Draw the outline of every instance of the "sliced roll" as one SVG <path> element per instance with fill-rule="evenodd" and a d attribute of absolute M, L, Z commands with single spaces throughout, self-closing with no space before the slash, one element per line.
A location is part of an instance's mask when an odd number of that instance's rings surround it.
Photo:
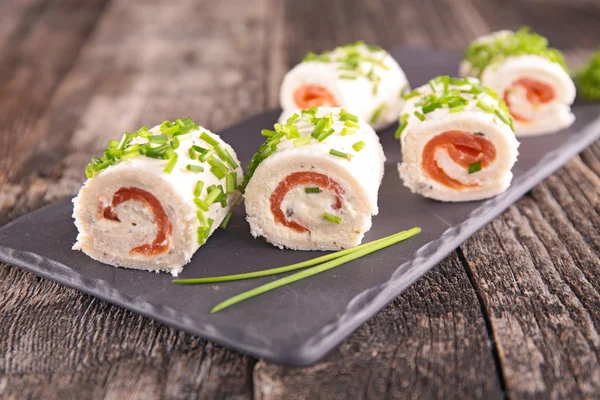
<path fill-rule="evenodd" d="M 414 192 L 436 200 L 453 202 L 485 199 L 503 193 L 509 186 L 513 175 L 511 170 L 517 159 L 519 145 L 512 128 L 512 120 L 502 99 L 490 89 L 479 85 L 476 78 L 459 79 L 443 76 L 434 79 L 411 93 L 401 116 L 397 136 L 401 140 L 402 161 L 398 169 L 405 185 Z"/>
<path fill-rule="evenodd" d="M 157 271 L 170 271 L 175 277 L 219 225 L 225 226 L 231 215 L 229 211 L 243 199 L 237 188 L 244 177 L 234 150 L 217 135 L 196 125 L 190 118 L 173 122 L 167 121 L 149 130 L 144 127 L 132 134 L 126 132 L 120 141 L 110 141 L 102 159 L 94 157 L 86 169 L 88 179 L 73 202 L 75 224 L 79 232 L 73 249 L 82 251 L 95 260 L 114 266 Z"/>
<path fill-rule="evenodd" d="M 376 130 L 394 123 L 403 105 L 402 93 L 410 90 L 405 74 L 389 53 L 379 47 L 357 42 L 319 54 L 308 53 L 301 62 L 286 74 L 280 89 L 280 101 L 283 112 L 279 122 L 283 123 L 298 109 L 308 109 L 312 107 L 342 107 L 358 116 L 367 122 Z"/>
<path fill-rule="evenodd" d="M 557 49 L 548 47 L 547 39 L 537 34 L 529 32 L 528 28 L 522 28 L 516 32 L 501 31 L 478 39 L 471 43 L 466 52 L 459 71 L 461 76 L 471 76 L 480 78 L 481 84 L 490 88 L 502 96 L 512 115 L 517 136 L 524 136 L 554 133 L 571 125 L 575 119 L 570 107 L 575 98 L 576 92 L 575 86 L 569 75 L 563 56 Z"/>
<path fill-rule="evenodd" d="M 357 246 L 371 226 L 371 217 L 378 213 L 377 199 L 379 187 L 383 176 L 385 157 L 377 135 L 364 120 L 340 108 L 314 108 L 294 113 L 285 124 L 275 124 L 275 131 L 263 130 L 267 140 L 251 160 L 244 183 L 246 212 L 252 235 L 256 237 L 261 236 L 276 246 L 299 250 L 337 250 Z"/>

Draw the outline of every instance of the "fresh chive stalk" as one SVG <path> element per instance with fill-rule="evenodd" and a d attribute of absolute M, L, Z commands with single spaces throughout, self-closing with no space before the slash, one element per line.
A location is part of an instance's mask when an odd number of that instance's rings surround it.
<path fill-rule="evenodd" d="M 324 220 L 327 220 L 336 224 L 340 224 L 342 220 L 342 218 L 333 214 L 327 213 L 329 212 L 324 212 L 323 217 Z"/>
<path fill-rule="evenodd" d="M 305 189 L 305 193 L 320 193 L 321 191 L 322 190 L 318 187 L 306 187 Z"/>
<path fill-rule="evenodd" d="M 233 171 L 226 176 L 226 192 L 229 194 L 233 193 L 236 189 L 237 185 L 237 172 Z"/>
<path fill-rule="evenodd" d="M 188 164 L 186 167 L 187 170 L 193 172 L 202 172 L 204 171 L 204 167 L 197 165 Z"/>
<path fill-rule="evenodd" d="M 351 160 L 351 155 L 334 149 L 330 149 L 330 154 L 338 157 L 345 158 L 349 161 Z"/>
<path fill-rule="evenodd" d="M 364 147 L 366 143 L 363 141 L 358 141 L 352 145 L 353 149 L 357 152 L 361 151 Z"/>
<path fill-rule="evenodd" d="M 479 161 L 469 165 L 468 169 L 468 173 L 471 174 L 475 173 L 481 170 L 482 168 L 481 162 Z"/>
<path fill-rule="evenodd" d="M 227 226 L 232 216 L 232 212 L 230 211 L 229 211 L 224 218 L 219 226 L 222 229 L 226 229 Z"/>

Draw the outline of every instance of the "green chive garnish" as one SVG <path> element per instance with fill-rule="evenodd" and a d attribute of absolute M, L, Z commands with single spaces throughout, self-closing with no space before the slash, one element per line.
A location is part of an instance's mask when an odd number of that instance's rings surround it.
<path fill-rule="evenodd" d="M 320 142 L 324 141 L 324 140 L 332 134 L 334 133 L 334 129 L 332 128 L 331 128 L 326 131 L 322 132 L 318 137 L 317 140 Z"/>
<path fill-rule="evenodd" d="M 476 103 L 476 106 L 481 109 L 487 113 L 494 113 L 494 107 L 486 104 L 480 100 Z"/>
<path fill-rule="evenodd" d="M 471 174 L 472 174 L 481 170 L 482 169 L 481 162 L 479 161 L 469 165 L 468 169 L 468 173 Z"/>
<path fill-rule="evenodd" d="M 438 102 L 436 102 L 422 107 L 422 112 L 423 114 L 427 114 L 432 112 L 437 109 L 442 107 L 442 104 Z"/>
<path fill-rule="evenodd" d="M 195 197 L 199 197 L 201 196 L 204 185 L 204 183 L 202 180 L 198 180 L 195 187 L 194 191 L 194 195 Z"/>
<path fill-rule="evenodd" d="M 263 136 L 269 137 L 274 136 L 277 132 L 272 130 L 266 129 L 262 129 L 261 134 Z"/>
<path fill-rule="evenodd" d="M 338 78 L 342 79 L 351 80 L 355 80 L 359 77 L 356 75 L 342 74 L 338 76 L 340 77 Z"/>
<path fill-rule="evenodd" d="M 403 99 L 406 100 L 407 100 L 420 95 L 421 93 L 417 90 L 413 90 L 415 91 L 410 92 L 407 94 L 402 96 Z"/>
<path fill-rule="evenodd" d="M 459 105 L 461 106 L 452 107 L 449 109 L 449 113 L 454 113 L 458 112 L 463 111 L 465 107 L 464 105 Z"/>
<path fill-rule="evenodd" d="M 315 125 L 313 130 L 311 134 L 312 137 L 318 138 L 318 137 L 325 128 L 327 121 L 327 120 L 322 118 L 318 120 L 318 121 Z"/>
<path fill-rule="evenodd" d="M 384 103 L 382 103 L 374 112 L 370 120 L 370 123 L 373 124 L 377 123 L 380 117 L 382 112 L 387 108 L 387 105 Z"/>
<path fill-rule="evenodd" d="M 406 113 L 399 118 L 399 126 L 395 133 L 395 139 L 399 139 L 405 128 L 407 127 L 408 123 L 409 115 Z"/>
<path fill-rule="evenodd" d="M 221 223 L 219 227 L 222 229 L 226 229 L 227 226 L 232 216 L 232 212 L 230 211 L 229 211 L 224 218 Z"/>
<path fill-rule="evenodd" d="M 419 120 L 424 121 L 426 118 L 423 114 L 418 111 L 415 111 L 414 114 L 418 119 L 419 117 Z"/>
<path fill-rule="evenodd" d="M 323 217 L 324 220 L 327 220 L 337 224 L 340 224 L 342 220 L 342 218 L 338 216 L 331 214 L 327 212 L 324 212 Z"/>
<path fill-rule="evenodd" d="M 229 168 L 215 157 L 211 156 L 207 160 L 210 165 L 215 168 L 220 170 L 223 174 L 224 175 L 228 173 L 229 173 Z"/>
<path fill-rule="evenodd" d="M 356 122 L 349 120 L 344 121 L 344 123 L 345 127 L 355 128 L 359 128 L 360 125 Z"/>
<path fill-rule="evenodd" d="M 194 145 L 190 147 L 195 150 L 194 151 L 199 153 L 202 154 L 206 154 L 208 151 L 209 150 L 202 147 L 195 145 Z"/>
<path fill-rule="evenodd" d="M 195 160 L 197 157 L 195 150 L 194 151 L 193 147 L 190 147 L 188 150 L 188 154 L 190 158 L 190 159 Z"/>
<path fill-rule="evenodd" d="M 209 209 L 209 204 L 208 204 L 203 200 L 197 197 L 194 199 L 194 203 L 198 206 L 197 207 L 204 211 L 208 211 Z"/>
<path fill-rule="evenodd" d="M 334 149 L 330 149 L 330 154 L 338 157 L 345 158 L 349 161 L 351 160 L 351 155 Z"/>
<path fill-rule="evenodd" d="M 193 172 L 203 172 L 204 170 L 205 169 L 201 166 L 197 165 L 188 164 L 186 167 L 187 170 Z"/>
<path fill-rule="evenodd" d="M 210 168 L 210 172 L 214 175 L 220 180 L 224 178 L 226 175 L 220 168 L 213 166 Z"/>
<path fill-rule="evenodd" d="M 298 114 L 295 113 L 287 119 L 286 124 L 287 125 L 291 125 L 299 118 Z"/>
<path fill-rule="evenodd" d="M 311 136 L 305 136 L 294 140 L 294 147 L 300 147 L 309 144 L 311 140 Z"/>
<path fill-rule="evenodd" d="M 169 136 L 163 135 L 153 135 L 148 138 L 148 139 L 150 143 L 165 144 L 167 143 L 168 137 Z"/>
<path fill-rule="evenodd" d="M 320 193 L 321 191 L 322 190 L 318 187 L 306 187 L 305 189 L 305 193 Z"/>
<path fill-rule="evenodd" d="M 214 147 L 214 146 L 218 146 L 220 145 L 218 141 L 217 140 L 213 138 L 205 132 L 202 132 L 200 135 L 200 139 L 204 140 L 206 142 Z"/>
<path fill-rule="evenodd" d="M 237 172 L 233 171 L 226 176 L 226 192 L 229 194 L 233 193 L 236 189 L 237 185 Z"/>
<path fill-rule="evenodd" d="M 178 156 L 175 152 L 169 159 L 166 166 L 165 167 L 164 172 L 170 174 L 172 171 L 177 162 Z"/>
<path fill-rule="evenodd" d="M 364 147 L 366 143 L 364 141 L 360 141 L 358 142 L 357 142 L 352 145 L 353 149 L 357 152 L 361 151 Z"/>
<path fill-rule="evenodd" d="M 343 128 L 339 135 L 344 136 L 351 135 L 355 133 L 356 133 L 357 129 L 355 128 Z"/>
<path fill-rule="evenodd" d="M 353 251 L 348 254 L 345 254 L 315 267 L 302 271 L 274 281 L 233 297 L 215 306 L 210 312 L 214 313 L 224 309 L 240 302 L 286 285 L 320 273 L 331 269 L 397 243 L 407 239 L 419 233 L 421 229 L 416 227 L 399 234 L 373 243 L 365 247 L 352 249 Z M 182 280 L 175 280 L 176 283 L 189 283 Z"/>
<path fill-rule="evenodd" d="M 499 109 L 495 109 L 494 111 L 496 115 L 497 116 L 506 124 L 510 126 L 512 129 L 512 119 L 505 114 L 500 110 Z"/>
<path fill-rule="evenodd" d="M 340 121 L 347 121 L 358 122 L 358 117 L 348 112 L 344 109 L 341 109 L 339 116 Z"/>
<path fill-rule="evenodd" d="M 207 221 L 204 213 L 205 212 L 200 209 L 199 208 L 196 212 L 197 218 L 201 226 L 205 226 L 207 223 Z"/>
<path fill-rule="evenodd" d="M 222 192 L 221 189 L 217 188 L 215 188 L 211 191 L 210 191 L 205 200 L 205 202 L 209 205 L 210 205 L 220 196 Z"/>

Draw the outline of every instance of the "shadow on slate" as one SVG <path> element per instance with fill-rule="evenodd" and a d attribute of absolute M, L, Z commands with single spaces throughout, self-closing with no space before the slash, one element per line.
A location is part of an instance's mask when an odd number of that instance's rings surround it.
<path fill-rule="evenodd" d="M 386 171 L 380 193 L 380 212 L 364 242 L 371 241 L 414 226 L 422 226 L 423 232 L 414 238 L 327 272 L 262 295 L 213 315 L 209 314 L 211 307 L 231 296 L 278 278 L 274 277 L 204 286 L 182 286 L 173 284 L 169 275 L 106 266 L 70 249 L 77 234 L 71 218 L 71 201 L 64 200 L 22 217 L 0 229 L 0 259 L 6 262 L 141 314 L 234 349 L 278 363 L 299 366 L 315 362 L 440 261 L 476 231 L 495 217 L 535 185 L 600 136 L 600 106 L 582 104 L 575 107 L 576 123 L 569 129 L 554 135 L 523 139 L 518 162 L 515 167 L 513 185 L 506 193 L 488 201 L 451 204 L 433 201 L 410 193 L 399 179 L 396 166 L 400 159 L 399 143 L 393 136 L 395 126 L 380 133 L 387 158 Z M 218 230 L 196 254 L 181 276 L 185 278 L 246 272 L 285 265 L 315 257 L 321 253 L 280 250 L 250 235 L 243 208 L 236 209 L 227 231 Z M 413 87 L 423 84 L 429 79 L 440 74 L 456 75 L 459 54 L 401 48 L 391 52 L 404 69 Z M 236 149 L 244 166 L 263 140 L 259 129 L 271 127 L 279 114 L 277 110 L 250 119 L 224 132 L 223 137 Z"/>

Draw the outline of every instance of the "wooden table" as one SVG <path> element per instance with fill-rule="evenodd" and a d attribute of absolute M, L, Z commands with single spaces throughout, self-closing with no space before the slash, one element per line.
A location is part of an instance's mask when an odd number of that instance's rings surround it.
<path fill-rule="evenodd" d="M 600 394 L 600 141 L 587 149 L 474 236 L 429 274 L 358 330 L 322 362 L 304 369 L 285 368 L 231 351 L 7 265 L 0 266 L 0 398 L 226 398 L 230 399 L 359 398 L 401 397 L 406 398 L 598 398 Z M 278 86 L 284 73 L 308 50 L 320 50 L 360 39 L 387 47 L 406 45 L 461 50 L 474 37 L 496 30 L 529 24 L 565 51 L 572 66 L 580 64 L 600 39 L 600 2 L 595 0 L 505 1 L 498 0 L 338 1 L 217 0 L 193 1 L 123 0 L 3 0 L 0 5 L 0 224 L 48 203 L 75 194 L 83 179 L 83 168 L 89 157 L 104 147 L 108 139 L 144 124 L 151 126 L 165 119 L 190 115 L 215 132 L 242 119 L 278 106 Z"/>

